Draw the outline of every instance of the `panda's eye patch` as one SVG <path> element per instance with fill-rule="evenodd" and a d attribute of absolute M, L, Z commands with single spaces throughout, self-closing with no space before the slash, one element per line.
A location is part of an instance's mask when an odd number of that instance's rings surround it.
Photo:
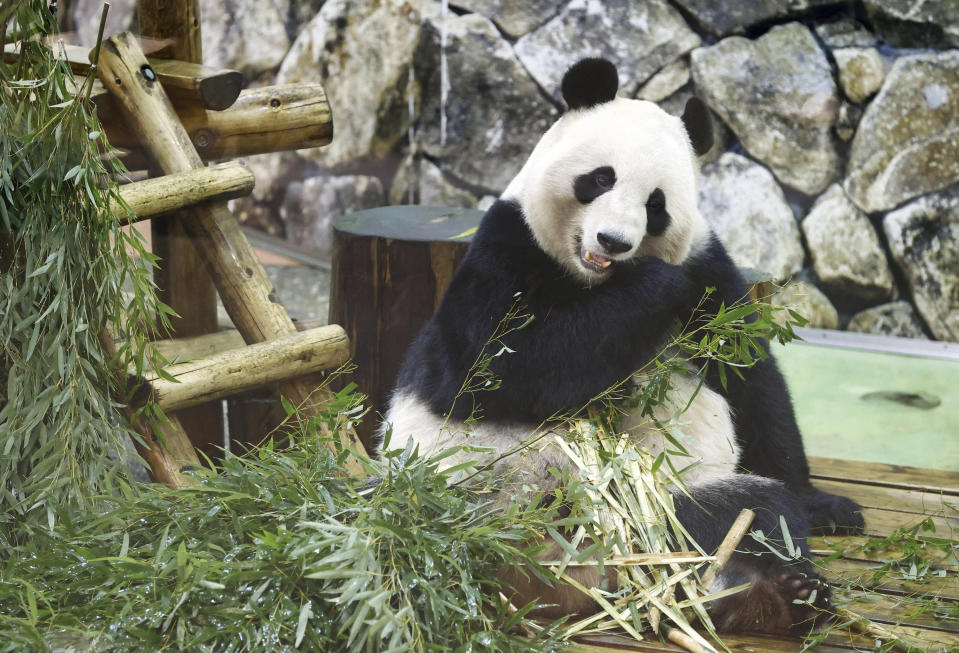
<path fill-rule="evenodd" d="M 646 202 L 647 218 L 647 232 L 649 235 L 656 236 L 662 235 L 670 223 L 671 218 L 666 209 L 666 199 L 664 193 L 661 189 L 657 188 L 650 195 Z"/>
<path fill-rule="evenodd" d="M 614 169 L 610 166 L 602 166 L 588 173 L 576 177 L 573 185 L 574 195 L 578 201 L 585 204 L 590 202 L 611 189 L 615 185 L 616 177 Z"/>

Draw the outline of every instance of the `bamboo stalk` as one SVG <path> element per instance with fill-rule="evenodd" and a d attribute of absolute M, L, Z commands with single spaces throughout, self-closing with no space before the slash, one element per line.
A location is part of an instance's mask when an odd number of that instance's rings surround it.
<path fill-rule="evenodd" d="M 227 69 L 218 69 L 187 61 L 150 57 L 146 60 L 174 102 L 186 106 L 195 105 L 214 111 L 226 110 L 233 104 L 239 95 L 243 85 L 243 76 L 239 71 Z M 51 49 L 57 58 L 63 58 L 65 52 L 66 60 L 76 75 L 87 75 L 91 65 L 91 55 L 89 47 L 64 44 Z M 19 44 L 9 44 L 4 47 L 3 55 L 6 62 L 16 61 L 19 56 Z"/>
<path fill-rule="evenodd" d="M 229 315 L 248 344 L 270 340 L 296 331 L 294 324 L 276 298 L 273 286 L 234 217 L 223 204 L 210 204 L 187 209 L 191 218 L 182 221 L 194 244 L 203 257 Z M 102 82 L 123 108 L 129 124 L 164 172 L 178 172 L 202 166 L 202 162 L 174 111 L 160 84 L 145 78 L 141 69 L 147 62 L 134 38 L 128 32 L 110 37 L 103 45 L 98 73 Z M 319 401 L 330 397 L 329 392 L 298 380 L 281 383 L 280 392 L 302 410 L 304 416 L 316 415 L 319 408 L 312 395 L 317 392 Z M 364 454 L 362 445 L 351 430 L 343 428 L 338 430 L 341 447 Z M 358 474 L 364 471 L 357 459 L 348 456 L 345 463 L 348 472 Z"/>
<path fill-rule="evenodd" d="M 197 107 L 183 106 L 175 109 L 195 148 L 204 161 L 323 146 L 330 143 L 333 133 L 332 113 L 325 92 L 320 84 L 295 84 L 263 87 L 244 90 L 229 109 L 222 111 L 207 111 Z M 129 170 L 146 167 L 149 157 L 137 135 L 125 124 L 119 108 L 112 103 L 102 100 L 98 103 L 107 138 L 111 145 L 127 151 L 121 155 Z"/>
<path fill-rule="evenodd" d="M 136 222 L 204 202 L 231 199 L 248 195 L 252 191 L 255 181 L 253 173 L 241 162 L 227 162 L 128 184 L 120 187 L 119 193 L 132 212 L 132 216 L 120 221 L 124 223 Z M 116 203 L 110 206 L 112 212 L 128 216 L 126 209 Z"/>
<path fill-rule="evenodd" d="M 183 474 L 184 468 L 189 466 L 200 467 L 201 464 L 194 448 L 175 415 L 167 415 L 168 424 L 156 424 L 157 430 L 142 416 L 138 416 L 130 406 L 123 406 L 120 410 L 142 437 L 142 442 L 134 440 L 134 445 L 138 453 L 148 465 L 153 480 L 168 485 L 176 490 L 192 484 L 194 479 Z M 99 341 L 106 358 L 111 360 L 116 358 L 117 348 L 109 333 L 105 331 L 99 334 Z"/>
<path fill-rule="evenodd" d="M 709 567 L 702 577 L 702 585 L 708 592 L 717 575 L 732 555 L 747 532 L 755 516 L 754 512 L 749 509 L 743 509 L 736 519 L 718 548 L 715 555 L 715 560 Z"/>
<path fill-rule="evenodd" d="M 255 388 L 333 368 L 345 363 L 349 357 L 349 342 L 343 329 L 336 324 L 301 332 L 287 334 L 272 340 L 219 353 L 210 357 L 168 367 L 163 370 L 165 376 L 173 377 L 173 381 L 155 374 L 144 379 L 151 389 L 153 400 L 167 413 Z"/>

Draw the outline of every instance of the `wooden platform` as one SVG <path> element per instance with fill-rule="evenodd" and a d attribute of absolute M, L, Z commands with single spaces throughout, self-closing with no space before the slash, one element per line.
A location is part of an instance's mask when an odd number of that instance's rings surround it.
<path fill-rule="evenodd" d="M 811 457 L 810 462 L 815 484 L 822 489 L 852 498 L 864 507 L 866 535 L 853 537 L 818 537 L 809 541 L 820 562 L 823 575 L 837 588 L 834 602 L 892 631 L 917 651 L 959 651 L 959 473 L 903 466 Z M 938 539 L 947 552 L 927 544 L 915 558 L 935 562 L 924 574 L 921 560 L 913 571 L 906 563 L 906 574 L 892 569 L 876 580 L 874 574 L 883 566 L 883 562 L 902 559 L 904 555 L 916 552 L 915 538 L 877 550 L 862 551 L 862 545 L 872 539 L 887 538 L 899 529 L 911 529 L 926 520 L 935 527 L 935 532 L 917 529 L 918 536 Z M 637 642 L 624 636 L 605 635 L 580 638 L 578 650 L 590 653 L 606 651 L 683 651 L 678 647 L 660 642 L 650 633 L 648 642 Z M 798 652 L 803 646 L 802 639 L 751 635 L 724 636 L 725 645 L 732 651 L 779 652 Z M 823 641 L 809 650 L 823 652 L 867 651 L 879 648 L 875 637 L 843 629 L 830 632 Z M 911 572 L 917 579 L 907 579 Z"/>

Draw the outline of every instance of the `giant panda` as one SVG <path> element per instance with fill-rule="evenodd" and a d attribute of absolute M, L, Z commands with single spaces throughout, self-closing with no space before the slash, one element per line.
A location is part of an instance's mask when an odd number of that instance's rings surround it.
<path fill-rule="evenodd" d="M 712 133 L 706 106 L 693 97 L 680 118 L 670 116 L 653 103 L 619 97 L 616 67 L 603 59 L 584 59 L 569 69 L 561 84 L 568 109 L 540 140 L 522 169 L 486 213 L 436 312 L 412 344 L 403 363 L 380 432 L 401 448 L 411 439 L 424 454 L 463 444 L 466 448 L 443 461 L 449 466 L 473 459 L 490 460 L 499 477 L 549 490 L 556 481 L 549 468 L 569 467 L 564 454 L 548 446 L 521 446 L 537 428 L 550 428 L 550 417 L 578 409 L 658 355 L 678 319 L 686 319 L 701 301 L 707 286 L 714 288 L 705 311 L 742 300 L 747 291 L 744 280 L 697 208 L 696 157 L 711 147 Z M 773 537 L 780 532 L 780 515 L 806 554 L 805 537 L 815 530 L 854 531 L 863 524 L 857 503 L 813 489 L 786 385 L 770 357 L 722 385 L 711 370 L 683 420 L 684 443 L 695 464 L 683 478 L 689 494 L 675 493 L 678 518 L 704 550 L 715 550 L 742 507 L 757 511 L 753 527 Z M 717 629 L 781 632 L 807 628 L 830 594 L 807 560 L 786 562 L 747 537 L 717 580 L 716 589 L 751 582 L 750 590 L 708 604 Z M 630 431 L 638 446 L 656 453 L 667 448 L 665 438 L 639 415 L 625 414 L 620 428 Z M 492 346 L 499 351 L 484 362 L 495 391 L 483 390 L 467 380 L 478 359 Z M 670 397 L 678 406 L 694 395 L 699 378 L 674 378 Z M 518 301 L 533 319 L 522 328 L 495 332 Z M 585 609 L 580 598 L 551 595 L 561 612 Z"/>

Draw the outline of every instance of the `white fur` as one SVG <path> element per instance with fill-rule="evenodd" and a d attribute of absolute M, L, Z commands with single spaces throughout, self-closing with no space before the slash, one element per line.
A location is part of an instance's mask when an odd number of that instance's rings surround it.
<path fill-rule="evenodd" d="M 590 284 L 602 281 L 603 276 L 581 265 L 575 242 L 579 236 L 585 249 L 604 254 L 596 235 L 603 231 L 621 234 L 632 245 L 632 249 L 608 258 L 623 260 L 639 255 L 652 255 L 671 263 L 679 263 L 687 257 L 694 246 L 707 240 L 709 227 L 697 208 L 696 159 L 681 120 L 668 114 L 652 102 L 619 98 L 594 107 L 566 112 L 543 136 L 520 172 L 508 186 L 502 197 L 518 203 L 540 247 L 575 276 Z M 617 177 L 613 189 L 585 205 L 577 201 L 573 193 L 573 179 L 602 166 L 612 166 Z M 672 223 L 660 237 L 646 236 L 647 220 L 645 206 L 650 194 L 659 187 L 664 193 Z"/>

